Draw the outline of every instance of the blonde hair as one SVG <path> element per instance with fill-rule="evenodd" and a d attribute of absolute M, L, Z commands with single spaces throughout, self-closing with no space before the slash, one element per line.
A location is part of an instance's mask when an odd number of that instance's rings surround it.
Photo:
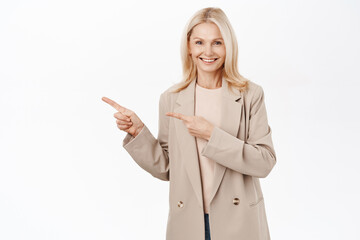
<path fill-rule="evenodd" d="M 188 52 L 188 43 L 194 27 L 202 23 L 207 23 L 211 22 L 217 25 L 224 40 L 226 51 L 225 61 L 222 70 L 222 75 L 227 82 L 230 90 L 233 87 L 241 91 L 247 90 L 249 80 L 241 75 L 238 70 L 238 46 L 236 37 L 233 29 L 226 15 L 220 8 L 208 7 L 209 8 L 204 8 L 196 12 L 188 21 L 183 31 L 181 42 L 181 53 L 183 72 L 182 81 L 176 85 L 176 89 L 171 92 L 178 92 L 186 88 L 197 76 L 197 68 Z"/>

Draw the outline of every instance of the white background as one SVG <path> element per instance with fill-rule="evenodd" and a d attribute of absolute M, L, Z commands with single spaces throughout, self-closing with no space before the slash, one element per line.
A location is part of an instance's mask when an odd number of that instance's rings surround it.
<path fill-rule="evenodd" d="M 264 88 L 269 123 L 273 131 L 273 140 L 278 162 L 267 178 L 261 179 L 271 237 L 275 240 L 360 239 L 359 224 L 360 207 L 359 178 L 359 117 L 360 15 L 360 4 L 356 1 L 203 1 L 91 1 L 87 0 L 37 1 L 1 1 L 0 5 L 0 235 L 0 239 L 52 239 L 74 240 L 113 239 L 165 239 L 168 208 L 168 183 L 154 178 L 138 166 L 122 146 L 122 141 L 126 133 L 117 128 L 113 115 L 116 111 L 100 99 L 106 96 L 135 111 L 156 137 L 158 129 L 158 99 L 164 90 L 181 80 L 180 37 L 187 20 L 200 8 L 212 6 L 223 8 L 232 24 L 239 43 L 239 72 Z"/>

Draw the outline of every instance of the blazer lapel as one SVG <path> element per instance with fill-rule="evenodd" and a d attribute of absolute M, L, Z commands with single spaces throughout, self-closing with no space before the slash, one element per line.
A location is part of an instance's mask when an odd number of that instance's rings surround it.
<path fill-rule="evenodd" d="M 200 206 L 203 207 L 202 187 L 196 141 L 195 137 L 191 135 L 182 120 L 174 118 L 177 138 L 179 146 L 182 148 L 183 159 L 188 176 L 196 194 Z M 234 94 L 228 90 L 228 82 L 222 77 L 222 86 L 221 119 L 219 128 L 236 137 L 237 137 L 239 128 L 243 105 L 243 100 L 242 95 L 239 90 L 234 89 Z M 180 92 L 176 101 L 178 105 L 174 108 L 174 112 L 180 113 L 185 115 L 194 116 L 195 114 L 195 90 L 196 78 L 189 85 L 188 87 Z M 226 169 L 224 166 L 216 163 L 211 196 L 210 200 L 211 202 L 219 187 Z"/>

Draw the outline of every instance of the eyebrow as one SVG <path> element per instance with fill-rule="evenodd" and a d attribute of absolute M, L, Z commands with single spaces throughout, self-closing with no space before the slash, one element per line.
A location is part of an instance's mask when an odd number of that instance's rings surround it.
<path fill-rule="evenodd" d="M 194 39 L 196 39 L 205 40 L 199 37 L 194 37 Z M 223 38 L 214 38 L 216 39 L 212 39 L 215 40 L 223 40 Z"/>

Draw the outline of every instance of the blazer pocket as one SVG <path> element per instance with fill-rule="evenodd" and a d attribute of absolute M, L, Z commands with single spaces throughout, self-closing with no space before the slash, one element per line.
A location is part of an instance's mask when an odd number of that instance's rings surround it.
<path fill-rule="evenodd" d="M 260 196 L 256 201 L 249 203 L 249 206 L 252 208 L 257 206 L 261 203 L 262 203 L 264 199 L 263 196 Z"/>

